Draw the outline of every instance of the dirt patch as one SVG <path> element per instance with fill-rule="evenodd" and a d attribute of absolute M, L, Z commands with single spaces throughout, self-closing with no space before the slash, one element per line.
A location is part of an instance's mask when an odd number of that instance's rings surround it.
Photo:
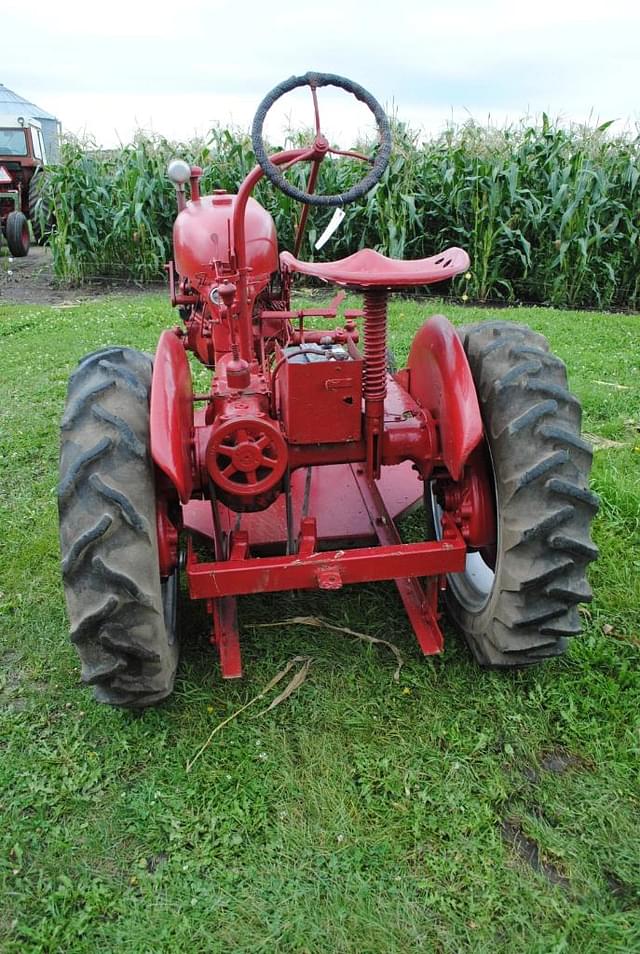
<path fill-rule="evenodd" d="M 163 283 L 144 285 L 107 279 L 84 284 L 77 287 L 62 286 L 57 283 L 54 276 L 50 249 L 32 246 L 27 256 L 23 258 L 15 258 L 0 256 L 0 304 L 51 305 L 73 305 L 115 294 L 134 296 L 155 291 L 164 291 Z"/>
<path fill-rule="evenodd" d="M 21 712 L 28 708 L 31 703 L 33 693 L 45 691 L 48 687 L 47 683 L 40 681 L 30 681 L 28 672 L 19 666 L 23 656 L 17 651 L 6 651 L 0 655 L 0 708 L 8 712 Z"/>
<path fill-rule="evenodd" d="M 44 304 L 62 301 L 69 296 L 69 290 L 55 288 L 50 250 L 46 248 L 32 247 L 25 258 L 0 257 L 0 303 L 15 303 Z"/>
<path fill-rule="evenodd" d="M 501 831 L 503 841 L 512 848 L 515 852 L 531 869 L 545 877 L 550 883 L 568 890 L 571 886 L 569 879 L 565 877 L 555 865 L 541 858 L 539 847 L 535 841 L 527 836 L 523 831 L 520 822 L 516 819 L 508 818 L 503 821 Z"/>
<path fill-rule="evenodd" d="M 635 910 L 640 899 L 635 889 L 630 885 L 626 883 L 613 872 L 609 871 L 604 871 L 604 876 L 606 880 L 607 886 L 618 908 L 622 910 Z"/>
<path fill-rule="evenodd" d="M 540 759 L 540 768 L 557 775 L 565 774 L 567 771 L 583 769 L 587 767 L 586 761 L 579 756 L 562 749 L 557 749 L 544 754 Z"/>
<path fill-rule="evenodd" d="M 558 825 L 558 818 L 547 811 L 537 804 L 534 804 L 529 807 L 530 814 L 538 820 L 543 822 L 552 828 Z"/>
<path fill-rule="evenodd" d="M 19 696 L 25 676 L 24 672 L 18 665 L 22 656 L 17 652 L 7 651 L 0 656 L 0 668 L 2 672 L 2 685 L 0 689 L 0 708 L 15 712 L 23 711 L 27 706 L 27 701 Z"/>
<path fill-rule="evenodd" d="M 540 780 L 539 774 L 536 769 L 528 765 L 524 765 L 521 771 L 526 780 L 532 784 L 537 785 Z"/>
<path fill-rule="evenodd" d="M 533 785 L 538 785 L 541 780 L 541 772 L 548 772 L 555 775 L 562 775 L 569 771 L 585 770 L 591 768 L 587 761 L 580 756 L 562 748 L 558 748 L 540 754 L 537 766 L 523 764 L 520 770 L 525 779 Z"/>
<path fill-rule="evenodd" d="M 150 856 L 146 860 L 146 870 L 152 874 L 166 863 L 169 857 L 166 852 L 159 852 L 158 854 Z"/>
<path fill-rule="evenodd" d="M 0 665 L 4 669 L 13 666 L 20 661 L 21 657 L 20 653 L 13 651 L 5 651 L 0 657 Z"/>
<path fill-rule="evenodd" d="M 17 713 L 25 711 L 28 707 L 29 703 L 24 697 L 14 697 L 8 693 L 0 692 L 0 709 L 3 709 L 9 712 Z"/>

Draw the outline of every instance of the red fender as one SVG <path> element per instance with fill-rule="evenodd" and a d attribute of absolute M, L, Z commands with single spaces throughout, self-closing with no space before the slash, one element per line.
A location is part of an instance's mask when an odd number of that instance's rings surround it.
<path fill-rule="evenodd" d="M 193 486 L 193 472 L 191 454 L 193 431 L 193 395 L 190 369 L 185 349 L 180 338 L 173 331 L 165 330 L 160 336 L 154 360 L 150 408 L 150 445 L 152 458 L 156 466 L 164 473 L 174 486 L 183 504 L 187 503 L 191 497 Z"/>
<path fill-rule="evenodd" d="M 412 397 L 435 417 L 438 428 L 443 461 L 453 480 L 458 481 L 468 458 L 483 436 L 483 426 L 475 387 L 466 355 L 461 342 L 452 325 L 444 316 L 435 315 L 423 324 L 413 339 L 408 361 L 408 390 Z"/>

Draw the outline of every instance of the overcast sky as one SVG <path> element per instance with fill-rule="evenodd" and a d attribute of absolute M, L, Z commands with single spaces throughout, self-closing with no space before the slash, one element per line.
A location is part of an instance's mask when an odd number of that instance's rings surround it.
<path fill-rule="evenodd" d="M 33 0 L 3 5 L 0 82 L 58 116 L 67 131 L 91 134 L 104 147 L 128 140 L 139 126 L 182 140 L 217 123 L 248 126 L 259 100 L 269 89 L 288 76 L 312 70 L 341 73 L 365 85 L 386 107 L 394 106 L 400 118 L 427 131 L 437 131 L 451 118 L 503 121 L 543 111 L 566 120 L 619 119 L 621 124 L 640 122 L 640 1 L 539 0 L 535 3 L 457 0 L 453 3 L 412 0 L 355 3 L 350 0 L 318 0 L 317 4 L 247 0 L 190 0 L 184 4 L 162 0 L 113 0 L 97 3 L 86 0 Z M 331 97 L 325 104 L 328 132 L 345 140 L 360 119 Z M 308 96 L 283 107 L 294 124 L 310 120 Z M 9 36 L 25 41 L 7 43 Z"/>

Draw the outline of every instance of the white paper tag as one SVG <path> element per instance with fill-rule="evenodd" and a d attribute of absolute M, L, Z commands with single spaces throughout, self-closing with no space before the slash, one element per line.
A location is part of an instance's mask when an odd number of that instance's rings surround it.
<path fill-rule="evenodd" d="M 338 207 L 337 206 L 330 221 L 322 234 L 315 244 L 315 249 L 320 250 L 328 241 L 337 229 L 345 217 L 346 213 L 342 208 Z"/>

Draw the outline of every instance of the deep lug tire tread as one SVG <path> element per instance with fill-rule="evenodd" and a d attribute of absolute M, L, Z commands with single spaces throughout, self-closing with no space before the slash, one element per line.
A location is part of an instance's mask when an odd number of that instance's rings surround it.
<path fill-rule="evenodd" d="M 5 236 L 11 255 L 17 258 L 25 257 L 28 254 L 30 246 L 30 238 L 28 234 L 28 220 L 22 211 L 17 210 L 12 212 L 7 216 L 5 224 Z"/>
<path fill-rule="evenodd" d="M 528 328 L 503 321 L 490 321 L 458 330 L 473 373 L 495 472 L 501 540 L 494 585 L 487 604 L 476 612 L 460 601 L 455 585 L 447 587 L 447 605 L 480 664 L 493 668 L 514 668 L 534 664 L 565 651 L 568 638 L 581 632 L 577 604 L 592 599 L 586 575 L 587 564 L 598 556 L 590 537 L 590 523 L 598 507 L 598 497 L 587 488 L 592 455 L 590 446 L 580 437 L 581 409 L 579 401 L 568 390 L 565 364 L 549 352 L 547 339 Z"/>
<path fill-rule="evenodd" d="M 44 167 L 39 167 L 34 172 L 29 183 L 28 199 L 29 215 L 34 238 L 37 245 L 42 246 L 51 233 L 53 226 L 53 217 L 50 205 L 43 196 L 44 180 Z"/>
<path fill-rule="evenodd" d="M 162 700 L 172 692 L 178 657 L 175 626 L 165 620 L 156 535 L 154 470 L 149 451 L 149 396 L 153 363 L 148 356 L 124 347 L 108 347 L 83 358 L 69 380 L 67 401 L 61 427 L 60 481 L 58 491 L 63 579 L 73 642 L 82 663 L 81 682 L 92 686 L 99 702 L 139 709 Z"/>

